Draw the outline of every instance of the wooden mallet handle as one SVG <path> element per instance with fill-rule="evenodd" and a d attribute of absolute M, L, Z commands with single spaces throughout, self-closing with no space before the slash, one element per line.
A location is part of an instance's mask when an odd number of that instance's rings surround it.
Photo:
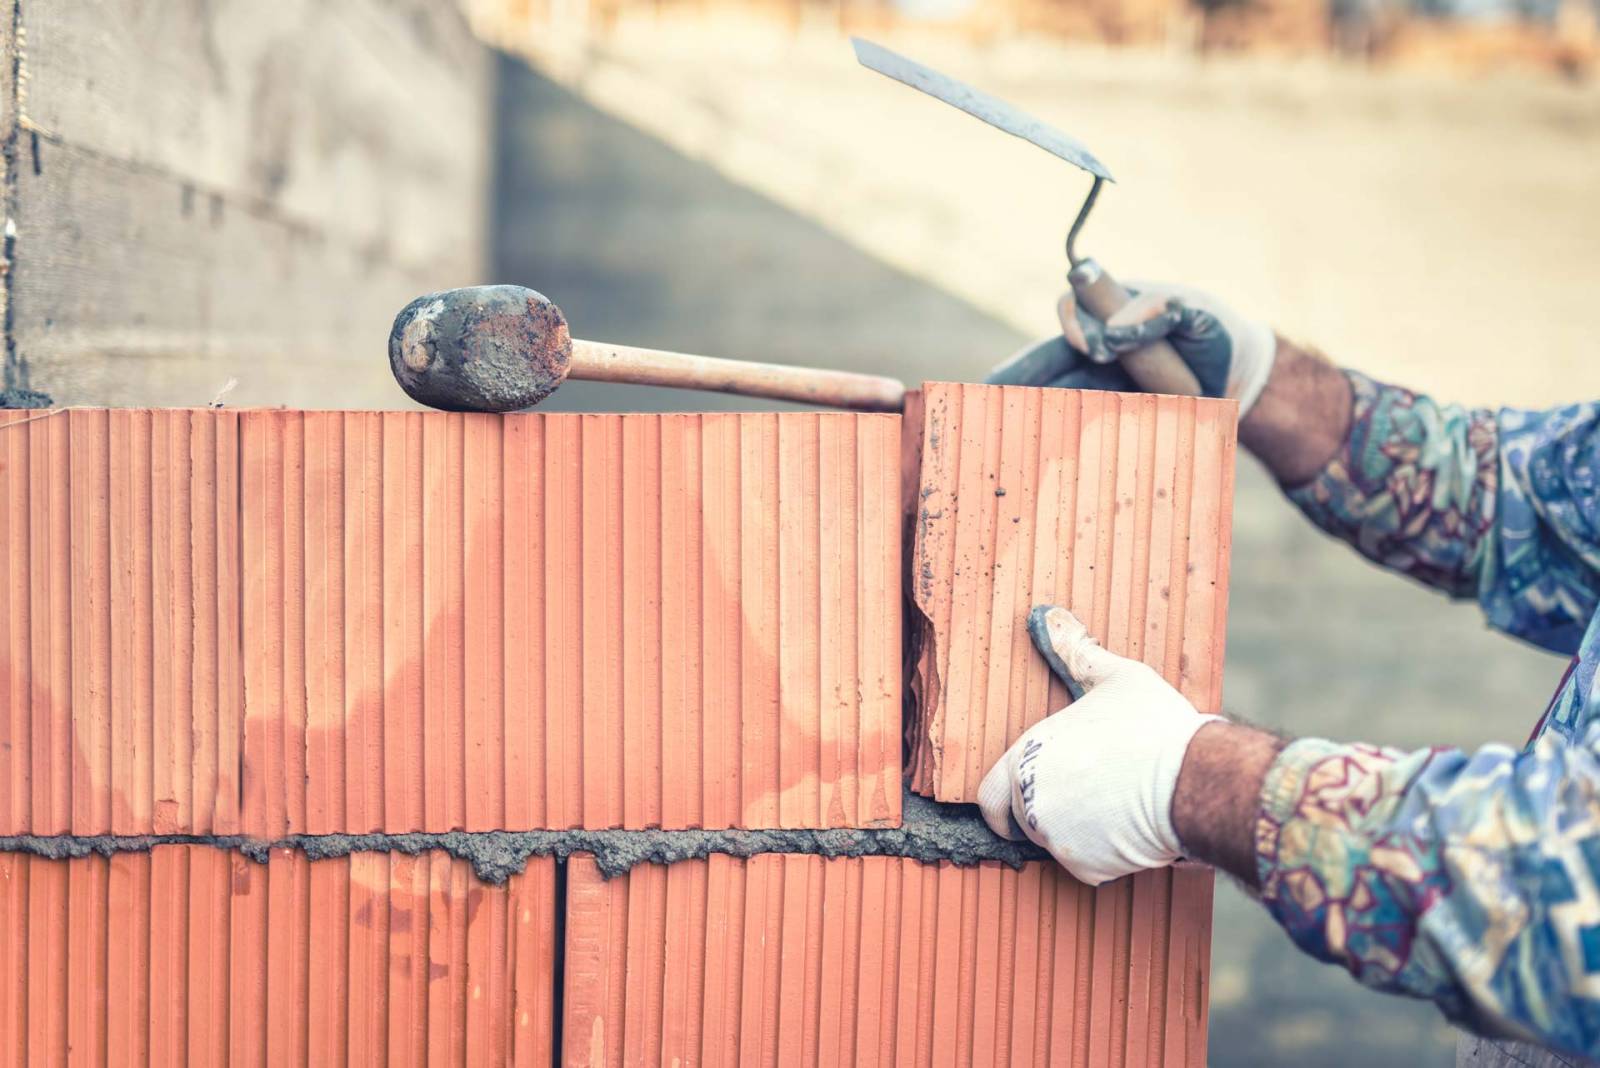
<path fill-rule="evenodd" d="M 1162 339 L 1121 357 L 1119 361 L 1143 390 L 1154 393 L 1194 396 L 1203 396 L 1203 390 L 1193 372 L 1168 341 Z M 1104 323 L 1132 299 L 1128 291 L 1093 259 L 1083 259 L 1069 272 L 1068 279 L 1080 304 Z"/>
<path fill-rule="evenodd" d="M 735 360 L 573 339 L 567 378 L 703 390 L 865 411 L 899 412 L 904 407 L 905 385 L 894 378 L 850 372 Z"/>

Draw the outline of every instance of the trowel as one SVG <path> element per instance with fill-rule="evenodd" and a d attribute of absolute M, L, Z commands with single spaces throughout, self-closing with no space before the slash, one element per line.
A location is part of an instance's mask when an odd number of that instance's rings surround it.
<path fill-rule="evenodd" d="M 1093 183 L 1068 233 L 1065 248 L 1070 267 L 1067 277 L 1078 302 L 1098 319 L 1105 321 L 1131 300 L 1129 292 L 1094 259 L 1077 255 L 1076 240 L 1105 182 L 1114 181 L 1108 169 L 1078 140 L 1000 99 L 862 38 L 851 38 L 857 60 L 865 66 L 953 106 L 998 129 L 1019 137 L 1091 174 Z M 1203 392 L 1194 373 L 1166 340 L 1159 340 L 1121 357 L 1121 364 L 1141 388 L 1149 392 L 1197 396 Z M 1044 381 L 1067 368 L 1045 366 L 1072 358 L 1059 337 L 1030 347 L 1014 357 L 1008 369 L 1017 372 L 1019 363 L 1040 364 L 1021 375 L 1009 375 L 1013 380 Z"/>

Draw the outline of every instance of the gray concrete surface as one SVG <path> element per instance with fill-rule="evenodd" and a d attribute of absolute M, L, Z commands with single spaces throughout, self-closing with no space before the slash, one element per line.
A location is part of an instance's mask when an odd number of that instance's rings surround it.
<path fill-rule="evenodd" d="M 896 374 L 906 379 L 975 378 L 1024 339 L 997 321 L 840 241 L 800 216 L 769 202 L 587 105 L 512 60 L 500 63 L 492 250 L 494 281 L 531 285 L 559 302 L 579 335 L 729 356 L 827 364 Z M 1242 459 L 1237 498 L 1225 704 L 1234 713 L 1291 732 L 1406 746 L 1522 741 L 1563 670 L 1558 660 L 1488 632 L 1476 613 L 1372 568 L 1304 524 L 1250 459 Z M 1344 974 L 1300 956 L 1252 902 L 1230 885 L 1217 894 L 1212 979 L 1211 1062 L 1221 1065 L 1452 1065 L 1454 1037 L 1431 1006 L 1367 993 Z M 563 410 L 751 407 L 747 401 L 579 383 L 566 386 L 546 406 Z"/>
<path fill-rule="evenodd" d="M 134 0 L 55 4 L 0 0 L 0 139 L 5 145 L 5 267 L 0 279 L 0 379 L 7 388 L 34 388 L 62 405 L 203 406 L 225 390 L 228 405 L 395 406 L 404 403 L 382 361 L 385 325 L 418 292 L 461 285 L 482 271 L 489 116 L 489 52 L 471 33 L 459 5 L 426 0 L 348 0 L 335 4 L 233 0 L 152 4 Z"/>

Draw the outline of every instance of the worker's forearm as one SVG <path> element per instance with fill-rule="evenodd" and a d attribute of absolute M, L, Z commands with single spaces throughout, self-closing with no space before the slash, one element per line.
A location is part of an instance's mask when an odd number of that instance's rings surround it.
<path fill-rule="evenodd" d="M 1326 466 L 1347 440 L 1351 423 L 1352 395 L 1349 381 L 1343 372 L 1320 354 L 1301 348 L 1279 336 L 1272 372 L 1262 393 L 1239 425 L 1239 441 L 1267 467 L 1280 483 L 1291 488 L 1309 481 Z"/>
<path fill-rule="evenodd" d="M 1282 740 L 1267 732 L 1240 724 L 1219 720 L 1199 729 L 1190 743 L 1179 774 L 1172 800 L 1172 824 L 1186 855 L 1229 872 L 1253 888 L 1259 883 L 1255 855 L 1255 828 L 1260 809 L 1260 796 L 1265 776 L 1282 748 Z"/>
<path fill-rule="evenodd" d="M 1591 730 L 1579 745 L 1550 730 L 1526 751 L 1493 744 L 1471 753 L 1450 749 L 1397 750 L 1307 738 L 1286 745 L 1267 771 L 1255 831 L 1260 900 L 1301 949 L 1326 962 L 1341 964 L 1368 987 L 1433 1000 L 1451 1019 L 1481 1033 L 1518 1035 L 1590 1058 L 1600 1056 L 1600 1019 L 1591 1012 L 1595 929 L 1584 895 L 1592 895 L 1595 856 L 1600 856 L 1600 827 L 1595 816 L 1600 798 L 1600 734 Z"/>

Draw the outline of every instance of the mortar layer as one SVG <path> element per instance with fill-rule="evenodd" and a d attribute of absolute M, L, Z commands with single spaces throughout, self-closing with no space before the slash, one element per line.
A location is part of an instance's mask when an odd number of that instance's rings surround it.
<path fill-rule="evenodd" d="M 56 859 L 146 851 L 159 844 L 206 845 L 237 851 L 254 861 L 265 862 L 273 848 L 296 848 L 313 860 L 347 856 L 353 853 L 394 851 L 413 855 L 438 849 L 471 863 L 478 878 L 497 885 L 523 869 L 529 856 L 592 854 L 606 879 L 621 875 L 639 863 L 665 864 L 717 854 L 746 857 L 770 853 L 811 854 L 833 857 L 888 856 L 969 866 L 995 860 L 1013 867 L 1049 856 L 1031 843 L 1007 841 L 991 833 L 975 806 L 943 804 L 906 793 L 900 828 L 809 830 L 556 830 L 423 833 L 298 835 L 270 841 L 238 835 L 110 835 L 0 836 L 0 851 L 27 853 Z"/>

